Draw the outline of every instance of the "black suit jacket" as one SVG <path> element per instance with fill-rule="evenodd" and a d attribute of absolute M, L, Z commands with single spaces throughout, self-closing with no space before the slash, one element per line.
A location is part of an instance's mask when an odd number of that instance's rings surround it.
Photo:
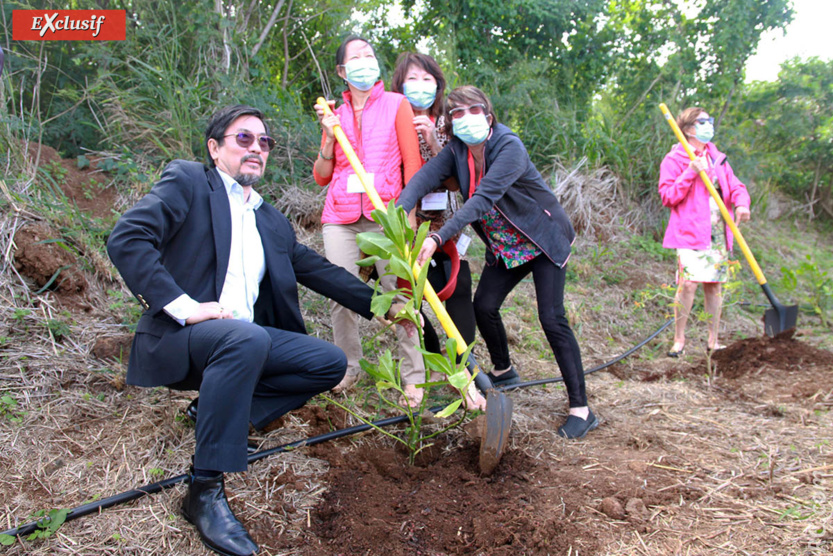
<path fill-rule="evenodd" d="M 120 218 L 108 241 L 108 253 L 127 285 L 146 310 L 137 325 L 128 367 L 127 383 L 143 386 L 156 386 L 177 383 L 187 376 L 189 365 L 188 341 L 191 327 L 180 325 L 164 312 L 163 307 L 185 293 L 199 302 L 218 301 L 227 271 L 231 240 L 230 208 L 227 193 L 219 173 L 198 163 L 176 159 L 166 167 L 160 179 L 146 196 Z M 298 301 L 298 283 L 326 296 L 367 318 L 372 316 L 370 308 L 372 289 L 343 269 L 332 264 L 316 252 L 297 242 L 291 224 L 277 209 L 265 202 L 255 211 L 257 227 L 263 244 L 266 268 L 254 310 L 256 324 L 302 333 L 306 332 Z"/>

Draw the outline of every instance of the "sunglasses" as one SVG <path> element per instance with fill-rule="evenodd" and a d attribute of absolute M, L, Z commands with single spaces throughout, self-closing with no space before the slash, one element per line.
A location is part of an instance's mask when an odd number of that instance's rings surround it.
<path fill-rule="evenodd" d="M 252 145 L 256 137 L 252 132 L 240 132 L 235 134 L 224 135 L 223 137 L 229 137 L 234 136 L 236 140 L 237 145 L 243 148 L 247 148 Z M 262 135 L 257 138 L 260 149 L 264 152 L 268 152 L 274 147 L 276 143 L 274 139 L 266 135 Z"/>
<path fill-rule="evenodd" d="M 698 118 L 695 120 L 697 123 L 702 124 L 709 123 L 713 125 L 714 123 L 714 119 L 713 117 L 710 117 L 706 118 Z"/>
<path fill-rule="evenodd" d="M 449 110 L 449 114 L 452 119 L 458 119 L 462 117 L 467 113 L 474 115 L 478 115 L 485 114 L 486 110 L 486 106 L 483 104 L 476 104 L 466 107 L 459 107 Z"/>

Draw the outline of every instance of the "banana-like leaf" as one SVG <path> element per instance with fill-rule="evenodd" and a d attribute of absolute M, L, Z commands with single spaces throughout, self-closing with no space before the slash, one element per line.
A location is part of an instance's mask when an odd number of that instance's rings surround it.
<path fill-rule="evenodd" d="M 414 247 L 411 253 L 410 259 L 411 265 L 415 264 L 420 249 L 427 236 L 430 229 L 430 225 L 428 222 L 424 222 L 419 228 L 415 239 L 413 243 Z"/>
<path fill-rule="evenodd" d="M 459 408 L 463 401 L 461 397 L 461 399 L 456 400 L 451 403 L 442 410 L 434 415 L 436 417 L 441 418 L 445 418 L 451 416 Z"/>
<path fill-rule="evenodd" d="M 448 376 L 448 380 L 451 385 L 460 391 L 464 391 L 468 386 L 470 379 L 468 373 L 461 371 L 459 371 Z"/>
<path fill-rule="evenodd" d="M 371 310 L 375 316 L 384 316 L 388 312 L 395 297 L 399 292 L 399 290 L 392 290 L 392 291 L 381 293 L 374 296 L 371 301 Z"/>
<path fill-rule="evenodd" d="M 389 262 L 389 270 L 398 277 L 410 282 L 413 278 L 413 272 L 410 266 L 398 255 L 391 255 Z"/>
<path fill-rule="evenodd" d="M 374 256 L 369 256 L 362 259 L 356 262 L 356 265 L 360 267 L 367 267 L 375 265 L 382 258 L 376 255 L 372 255 Z"/>
<path fill-rule="evenodd" d="M 360 249 L 365 253 L 369 255 L 375 255 L 385 259 L 389 259 L 392 253 L 396 253 L 396 247 L 394 243 L 383 235 L 376 232 L 363 232 L 356 235 L 357 243 Z"/>

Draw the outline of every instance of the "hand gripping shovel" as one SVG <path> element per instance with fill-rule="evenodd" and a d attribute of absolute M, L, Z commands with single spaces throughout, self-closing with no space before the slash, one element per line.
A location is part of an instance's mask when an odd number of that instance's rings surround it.
<path fill-rule="evenodd" d="M 709 192 L 716 202 L 725 221 L 734 235 L 756 278 L 772 307 L 765 312 L 764 321 L 766 334 L 772 337 L 784 331 L 791 329 L 796 326 L 798 310 L 798 305 L 786 306 L 780 303 L 770 288 L 761 269 L 729 212 L 705 171 L 701 171 L 700 176 Z M 664 103 L 660 103 L 659 108 L 692 161 L 696 158 L 693 151 Z"/>
<path fill-rule="evenodd" d="M 484 426 L 481 433 L 480 464 L 481 474 L 490 475 L 498 463 L 506 447 L 511 426 L 513 404 L 511 399 L 504 393 L 496 390 L 488 376 L 480 370 L 472 353 L 467 360 L 467 368 L 474 377 L 475 384 L 487 397 L 487 405 Z M 334 134 L 373 205 L 378 210 L 386 212 L 386 208 L 365 171 L 350 143 L 340 126 L 334 126 Z M 456 340 L 458 354 L 464 354 L 467 345 L 429 282 L 425 283 L 424 296 L 442 325 L 448 336 Z M 332 113 L 325 99 L 319 97 L 316 102 L 328 115 Z M 414 273 L 418 275 L 421 267 L 415 263 L 413 267 Z"/>

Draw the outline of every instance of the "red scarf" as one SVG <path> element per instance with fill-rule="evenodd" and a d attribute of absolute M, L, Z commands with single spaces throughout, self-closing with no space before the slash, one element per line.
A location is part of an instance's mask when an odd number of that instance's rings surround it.
<path fill-rule="evenodd" d="M 477 186 L 482 178 L 482 174 L 476 178 L 475 173 L 475 165 L 473 157 L 471 150 L 468 150 L 468 164 L 470 175 L 469 198 L 471 198 L 475 191 Z"/>

